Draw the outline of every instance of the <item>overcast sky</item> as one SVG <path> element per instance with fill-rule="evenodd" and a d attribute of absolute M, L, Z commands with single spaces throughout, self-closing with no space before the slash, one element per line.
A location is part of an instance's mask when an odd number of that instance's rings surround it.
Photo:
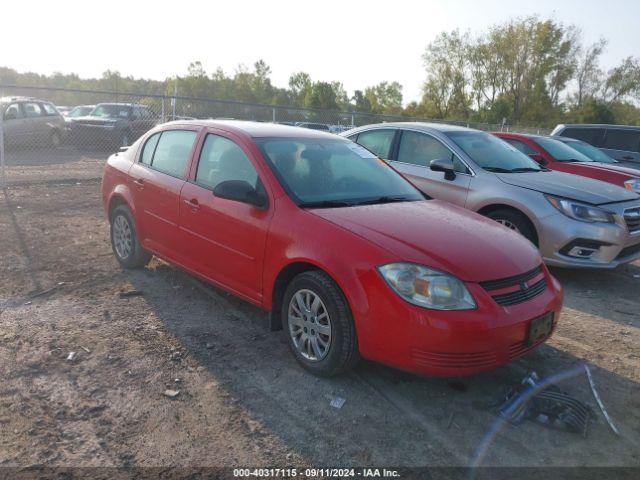
<path fill-rule="evenodd" d="M 209 73 L 219 66 L 231 74 L 239 63 L 249 65 L 261 57 L 272 68 L 274 85 L 286 86 L 290 73 L 306 70 L 315 80 L 340 80 L 349 92 L 386 80 L 399 81 L 404 87 L 404 101 L 418 100 L 425 75 L 421 57 L 427 44 L 440 32 L 456 29 L 478 32 L 507 19 L 536 13 L 566 23 L 574 24 L 582 28 L 586 44 L 605 36 L 610 42 L 602 61 L 605 67 L 613 66 L 626 56 L 640 56 L 640 0 L 538 0 L 534 1 L 502 0 L 367 0 L 335 0 L 189 1 L 170 2 L 131 0 L 110 0 L 106 2 L 3 0 L 0 64 L 22 71 L 77 73 L 82 76 L 100 76 L 106 69 L 117 70 L 124 75 L 161 79 L 185 72 L 190 61 L 200 60 Z"/>

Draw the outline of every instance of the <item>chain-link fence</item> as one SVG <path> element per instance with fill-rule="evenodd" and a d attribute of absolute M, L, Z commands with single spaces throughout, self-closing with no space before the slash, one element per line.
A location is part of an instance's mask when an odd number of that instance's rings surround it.
<path fill-rule="evenodd" d="M 0 85 L 0 181 L 5 185 L 10 181 L 29 176 L 40 165 L 62 165 L 82 161 L 102 161 L 121 146 L 129 145 L 145 132 L 157 124 L 180 119 L 232 119 L 282 123 L 337 133 L 365 124 L 398 121 L 423 121 L 454 124 L 488 131 L 503 130 L 548 134 L 548 130 L 516 126 L 427 119 L 402 116 L 382 115 L 257 104 L 201 98 L 152 94 L 137 94 L 108 91 L 95 91 L 61 88 Z"/>

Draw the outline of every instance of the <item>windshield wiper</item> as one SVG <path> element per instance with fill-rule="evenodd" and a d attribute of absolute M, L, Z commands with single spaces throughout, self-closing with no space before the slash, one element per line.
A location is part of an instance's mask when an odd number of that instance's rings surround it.
<path fill-rule="evenodd" d="M 307 202 L 303 202 L 298 205 L 302 208 L 330 208 L 349 207 L 355 205 L 352 203 L 340 200 L 321 200 L 323 201 Z"/>
<path fill-rule="evenodd" d="M 514 171 L 512 170 L 499 167 L 482 167 L 487 171 L 497 173 L 511 173 Z"/>
<path fill-rule="evenodd" d="M 379 196 L 381 197 L 354 202 L 354 205 L 369 205 L 376 204 L 389 203 L 409 201 L 414 201 L 410 198 L 405 196 Z"/>
<path fill-rule="evenodd" d="M 540 168 L 522 167 L 520 168 L 516 168 L 511 170 L 512 173 L 531 172 L 539 172 L 543 170 Z"/>

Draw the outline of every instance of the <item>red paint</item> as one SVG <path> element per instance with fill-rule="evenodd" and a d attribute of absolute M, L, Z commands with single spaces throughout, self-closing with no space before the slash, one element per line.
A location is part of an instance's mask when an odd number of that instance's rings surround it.
<path fill-rule="evenodd" d="M 536 151 L 536 153 L 542 157 L 544 167 L 563 172 L 591 178 L 624 187 L 624 182 L 628 180 L 640 178 L 638 174 L 638 170 L 631 169 L 615 165 L 595 162 L 575 162 L 559 161 L 540 145 L 536 141 L 534 136 L 523 134 L 500 132 L 493 132 L 493 135 L 503 139 L 512 139 L 522 142 Z"/>
<path fill-rule="evenodd" d="M 287 195 L 242 123 L 205 122 L 201 124 L 185 181 L 170 177 L 136 162 L 144 137 L 126 152 L 111 156 L 105 168 L 102 189 L 104 205 L 107 212 L 114 199 L 127 203 L 133 212 L 139 234 L 145 248 L 199 277 L 229 291 L 266 310 L 273 310 L 273 291 L 276 280 L 285 267 L 297 262 L 313 265 L 329 274 L 342 290 L 353 314 L 361 355 L 365 358 L 421 374 L 453 376 L 488 370 L 509 362 L 532 347 L 523 345 L 530 320 L 552 311 L 557 322 L 562 304 L 562 288 L 545 267 L 529 284 L 544 278 L 548 284 L 544 292 L 530 300 L 508 307 L 499 306 L 490 296 L 520 289 L 519 284 L 496 291 L 487 291 L 478 282 L 520 275 L 543 264 L 536 248 L 522 237 L 475 213 L 438 201 L 411 202 L 328 209 L 301 210 Z M 264 209 L 215 197 L 211 191 L 193 183 L 204 135 L 209 132 L 224 136 L 236 142 L 249 157 L 259 174 L 267 192 L 269 205 Z M 447 272 L 464 281 L 478 305 L 477 309 L 464 311 L 440 311 L 424 309 L 408 303 L 395 294 L 377 271 L 377 266 L 398 261 L 414 262 Z M 292 137 L 291 128 L 284 135 L 280 127 L 250 124 L 263 136 Z M 308 137 L 327 134 L 300 129 L 299 137 Z M 134 182 L 143 178 L 144 189 Z M 155 130 L 178 127 L 172 124 Z"/>

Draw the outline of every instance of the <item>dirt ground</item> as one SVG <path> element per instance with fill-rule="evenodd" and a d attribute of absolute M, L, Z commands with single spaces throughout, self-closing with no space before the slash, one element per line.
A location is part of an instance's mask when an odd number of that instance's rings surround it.
<path fill-rule="evenodd" d="M 481 465 L 506 466 L 640 466 L 640 262 L 610 271 L 553 270 L 566 289 L 565 306 L 556 335 L 544 346 L 515 363 L 486 374 L 455 380 L 418 377 L 364 361 L 354 372 L 334 379 L 317 379 L 301 369 L 287 350 L 284 332 L 269 333 L 266 314 L 155 259 L 147 269 L 124 272 L 112 256 L 99 194 L 102 161 L 87 155 L 64 153 L 54 156 L 14 158 L 7 169 L 10 185 L 0 196 L 0 466 L 236 467 L 289 466 L 469 466 L 496 420 L 495 404 L 532 369 L 543 378 L 588 361 L 603 401 L 621 434 L 614 435 L 598 410 L 584 375 L 562 383 L 561 388 L 591 405 L 596 414 L 586 437 L 549 429 L 530 422 L 503 429 L 491 439 Z M 340 410 L 329 405 L 336 396 L 347 400 Z M 164 395 L 166 389 L 180 391 L 174 399 Z M 135 290 L 141 295 L 120 295 Z"/>

